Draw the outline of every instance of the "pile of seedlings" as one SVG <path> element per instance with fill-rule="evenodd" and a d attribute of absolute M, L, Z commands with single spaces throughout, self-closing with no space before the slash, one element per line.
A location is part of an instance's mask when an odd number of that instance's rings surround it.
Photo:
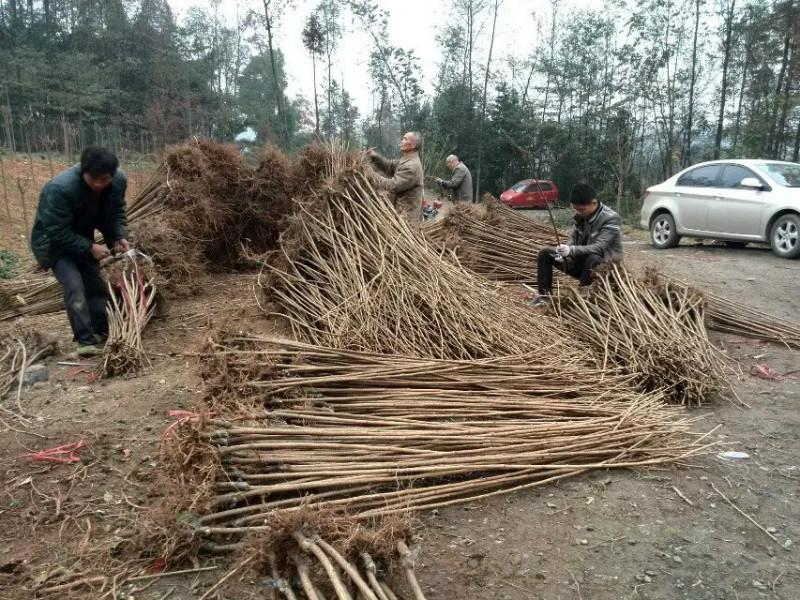
<path fill-rule="evenodd" d="M 13 279 L 0 281 L 0 321 L 8 320 L 25 315 L 46 314 L 60 310 L 63 306 L 63 299 L 61 289 L 54 277 L 48 274 L 39 272 L 26 272 Z"/>
<path fill-rule="evenodd" d="M 634 375 L 636 385 L 645 391 L 661 391 L 670 402 L 690 406 L 699 406 L 725 387 L 726 376 L 732 373 L 729 361 L 708 339 L 706 331 L 705 300 L 701 294 L 686 286 L 677 286 L 651 269 L 642 277 L 635 277 L 619 265 L 610 265 L 607 269 L 598 274 L 591 286 L 581 289 L 562 288 L 552 305 L 556 314 L 577 338 L 592 346 L 601 358 L 603 366 L 614 366 Z"/>
<path fill-rule="evenodd" d="M 152 262 L 149 257 L 133 249 L 125 253 L 120 260 L 113 262 L 106 270 L 109 299 L 107 311 L 109 329 L 108 338 L 103 349 L 102 364 L 100 370 L 103 377 L 131 374 L 139 371 L 147 362 L 141 338 L 144 329 L 154 313 L 156 305 L 156 278 Z"/>
<path fill-rule="evenodd" d="M 334 349 L 274 338 L 230 336 L 208 349 L 204 377 L 219 408 L 247 398 L 262 410 L 238 418 L 204 420 L 204 442 L 215 445 L 219 466 L 210 511 L 197 519 L 197 531 L 225 549 L 237 548 L 243 535 L 270 527 L 277 514 L 313 508 L 345 512 L 352 518 L 367 522 L 409 512 L 431 509 L 541 485 L 594 470 L 673 463 L 708 450 L 703 436 L 690 433 L 692 420 L 666 404 L 660 394 L 643 394 L 630 387 L 630 378 L 579 365 L 541 364 L 530 355 L 474 360 L 449 360 Z"/>
<path fill-rule="evenodd" d="M 535 351 L 571 359 L 589 354 L 578 346 L 567 343 L 567 335 L 555 320 L 533 314 L 485 279 L 466 270 L 432 248 L 418 230 L 397 215 L 387 196 L 373 185 L 370 171 L 357 156 L 347 154 L 341 148 L 317 146 L 300 160 L 315 167 L 317 186 L 308 185 L 297 197 L 297 210 L 280 241 L 280 249 L 265 263 L 259 281 L 266 310 L 285 316 L 297 339 L 305 339 L 324 346 L 437 358 L 473 359 Z"/>
<path fill-rule="evenodd" d="M 796 323 L 767 314 L 740 303 L 710 293 L 705 291 L 706 307 L 706 327 L 711 330 L 781 344 L 793 349 L 800 349 L 800 326 Z M 686 287 L 687 283 L 674 281 L 673 285 Z"/>
<path fill-rule="evenodd" d="M 236 148 L 215 143 L 208 140 L 194 140 L 168 150 L 161 165 L 152 178 L 132 204 L 130 212 L 130 238 L 138 249 L 151 256 L 164 280 L 164 287 L 168 294 L 192 291 L 198 283 L 198 276 L 208 272 L 241 267 L 248 263 L 247 253 L 260 254 L 275 248 L 291 205 L 291 167 L 287 158 L 274 146 L 265 147 L 254 170 L 246 163 Z"/>
<path fill-rule="evenodd" d="M 162 162 L 137 196 L 128 203 L 129 240 L 138 249 L 152 257 L 161 277 L 160 292 L 170 297 L 189 294 L 199 285 L 198 278 L 206 273 L 249 266 L 249 254 L 262 254 L 277 247 L 278 238 L 292 209 L 293 186 L 298 182 L 288 158 L 274 146 L 266 146 L 258 157 L 256 167 L 248 166 L 236 148 L 203 139 L 195 139 L 168 149 Z M 14 279 L 0 282 L 0 321 L 28 314 L 45 314 L 59 310 L 64 306 L 60 287 L 53 276 L 30 269 Z"/>
<path fill-rule="evenodd" d="M 407 514 L 378 519 L 356 519 L 342 510 L 327 510 L 300 502 L 292 508 L 272 512 L 269 520 L 236 529 L 223 523 L 224 534 L 216 525 L 203 525 L 202 517 L 215 512 L 219 491 L 231 480 L 226 477 L 226 459 L 220 455 L 209 431 L 228 421 L 209 420 L 209 412 L 189 413 L 164 433 L 161 458 L 164 468 L 157 483 L 164 496 L 162 501 L 143 516 L 141 527 L 134 528 L 111 553 L 119 564 L 149 566 L 153 560 L 166 558 L 174 565 L 196 562 L 199 552 L 233 554 L 234 566 L 230 573 L 251 573 L 263 579 L 269 588 L 283 597 L 334 598 L 342 600 L 357 598 L 397 599 L 399 590 L 410 590 L 413 598 L 425 600 L 414 573 L 413 557 L 407 545 L 411 535 L 411 521 Z"/>
<path fill-rule="evenodd" d="M 458 204 L 449 209 L 442 218 L 423 223 L 422 230 L 429 242 L 437 248 L 444 248 L 453 252 L 462 265 L 494 281 L 535 284 L 537 256 L 540 249 L 557 244 L 554 229 L 515 212 L 487 194 L 479 204 Z M 562 239 L 567 237 L 561 233 Z"/>

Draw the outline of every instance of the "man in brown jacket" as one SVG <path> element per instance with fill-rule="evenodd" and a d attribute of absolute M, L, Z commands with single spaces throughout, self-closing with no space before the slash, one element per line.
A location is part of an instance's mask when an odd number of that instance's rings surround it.
<path fill-rule="evenodd" d="M 373 149 L 368 150 L 367 153 L 375 169 L 385 176 L 378 176 L 385 188 L 391 192 L 394 204 L 399 213 L 405 216 L 413 223 L 418 223 L 421 219 L 421 206 L 423 195 L 423 189 L 424 175 L 418 152 L 421 142 L 421 135 L 416 132 L 408 132 L 402 138 L 399 145 L 403 155 L 398 159 L 391 160 L 382 156 Z"/>

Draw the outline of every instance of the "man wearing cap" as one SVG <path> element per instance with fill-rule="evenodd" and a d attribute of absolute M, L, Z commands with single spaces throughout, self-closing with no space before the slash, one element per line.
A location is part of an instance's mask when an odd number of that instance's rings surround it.
<path fill-rule="evenodd" d="M 597 267 L 608 262 L 621 262 L 623 253 L 621 237 L 621 221 L 619 215 L 597 199 L 595 190 L 587 184 L 579 183 L 572 189 L 571 204 L 575 211 L 573 228 L 568 244 L 544 248 L 538 253 L 537 276 L 539 296 L 530 303 L 533 307 L 544 306 L 549 300 L 553 284 L 553 271 L 554 267 L 579 280 L 581 286 L 590 285 L 592 276 Z"/>

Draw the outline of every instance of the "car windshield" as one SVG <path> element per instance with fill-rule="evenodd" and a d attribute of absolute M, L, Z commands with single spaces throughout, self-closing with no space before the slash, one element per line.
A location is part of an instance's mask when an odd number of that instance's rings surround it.
<path fill-rule="evenodd" d="M 521 181 L 511 187 L 510 189 L 515 192 L 520 192 L 524 191 L 529 182 L 524 181 Z"/>
<path fill-rule="evenodd" d="M 762 167 L 774 181 L 780 185 L 788 187 L 800 187 L 800 164 L 774 163 L 765 163 Z"/>

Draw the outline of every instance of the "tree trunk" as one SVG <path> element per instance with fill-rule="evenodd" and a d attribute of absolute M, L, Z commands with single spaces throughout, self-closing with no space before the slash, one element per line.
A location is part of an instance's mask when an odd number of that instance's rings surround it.
<path fill-rule="evenodd" d="M 12 226 L 12 215 L 10 207 L 9 198 L 6 179 L 6 175 L 2 155 L 0 155 L 0 178 L 2 181 L 3 194 L 4 198 L 4 202 L 8 220 L 8 225 L 10 229 Z"/>
<path fill-rule="evenodd" d="M 551 0 L 552 12 L 552 18 L 550 44 L 550 60 L 547 71 L 547 78 L 545 88 L 545 95 L 543 103 L 542 116 L 542 124 L 545 121 L 550 89 L 552 71 L 554 67 L 554 61 L 556 38 L 557 16 L 559 4 L 559 0 Z M 559 106 L 559 123 L 560 121 L 560 104 Z"/>
<path fill-rule="evenodd" d="M 784 41 L 783 57 L 777 83 L 770 121 L 770 128 L 768 137 L 766 151 L 770 152 L 773 146 L 777 125 L 777 121 L 779 106 L 779 101 L 788 64 L 791 39 L 790 33 L 787 32 Z"/>
<path fill-rule="evenodd" d="M 790 65 L 785 81 L 782 106 L 780 118 L 776 130 L 772 152 L 772 156 L 779 159 L 783 155 L 782 148 L 784 140 L 786 123 L 791 97 L 791 90 L 793 82 L 794 63 L 796 52 L 794 46 L 792 47 Z"/>
<path fill-rule="evenodd" d="M 268 46 L 270 57 L 270 61 L 275 91 L 279 121 L 283 127 L 284 141 L 285 145 L 288 146 L 289 140 L 288 126 L 282 100 L 282 91 L 280 88 L 277 72 L 273 42 L 273 25 L 274 17 L 270 16 L 269 8 L 272 0 L 263 0 L 265 25 L 268 36 Z"/>
<path fill-rule="evenodd" d="M 16 153 L 17 150 L 16 145 L 16 141 L 14 128 L 13 111 L 10 103 L 9 86 L 5 85 L 6 97 L 6 106 L 3 112 L 4 118 L 4 123 L 6 131 L 6 142 L 12 154 Z"/>
<path fill-rule="evenodd" d="M 795 137 L 793 154 L 792 158 L 792 162 L 797 162 L 800 158 L 800 120 L 799 118 Z"/>
<path fill-rule="evenodd" d="M 725 33 L 724 48 L 723 67 L 721 85 L 721 91 L 720 106 L 714 150 L 714 160 L 719 159 L 722 139 L 724 121 L 727 89 L 728 83 L 727 76 L 730 54 L 732 31 L 735 4 L 735 0 L 731 0 L 725 19 Z"/>
<path fill-rule="evenodd" d="M 490 42 L 482 96 L 481 111 L 481 116 L 478 141 L 478 161 L 476 181 L 476 197 L 480 198 L 481 184 L 481 171 L 482 153 L 484 141 L 484 128 L 486 117 L 486 111 L 488 87 L 495 35 L 497 18 L 499 10 L 500 0 L 495 0 L 494 5 L 494 10 Z"/>
<path fill-rule="evenodd" d="M 328 76 L 326 94 L 327 92 L 327 110 L 329 134 L 333 134 L 335 130 L 333 122 L 333 116 L 332 112 L 333 108 L 332 91 L 332 50 L 326 40 L 327 71 Z"/>
<path fill-rule="evenodd" d="M 696 0 L 695 5 L 695 24 L 693 40 L 690 85 L 686 135 L 685 150 L 682 163 L 684 167 L 691 165 L 692 138 L 692 134 L 694 110 L 694 104 L 696 77 L 697 55 L 697 47 L 699 27 L 701 0 Z"/>
<path fill-rule="evenodd" d="M 316 53 L 312 52 L 312 71 L 313 75 L 314 97 L 315 121 L 315 133 L 318 139 L 320 137 L 320 121 L 319 116 L 318 97 L 318 93 L 316 75 L 316 65 L 315 54 Z"/>
<path fill-rule="evenodd" d="M 743 102 L 747 79 L 748 70 L 750 65 L 750 61 L 751 55 L 750 51 L 746 47 L 745 52 L 745 59 L 743 64 L 742 77 L 742 81 L 739 94 L 735 124 L 734 134 L 732 144 L 732 151 L 735 156 L 737 148 L 739 136 L 741 131 L 741 122 Z M 749 46 L 749 41 L 748 39 L 745 46 Z"/>
<path fill-rule="evenodd" d="M 472 112 L 473 102 L 472 94 L 473 92 L 473 75 L 472 68 L 473 58 L 472 60 L 474 42 L 473 37 L 474 21 L 473 0 L 468 0 L 468 13 L 467 18 L 468 36 L 467 59 L 467 67 L 468 75 L 467 79 L 469 106 L 470 113 Z"/>

